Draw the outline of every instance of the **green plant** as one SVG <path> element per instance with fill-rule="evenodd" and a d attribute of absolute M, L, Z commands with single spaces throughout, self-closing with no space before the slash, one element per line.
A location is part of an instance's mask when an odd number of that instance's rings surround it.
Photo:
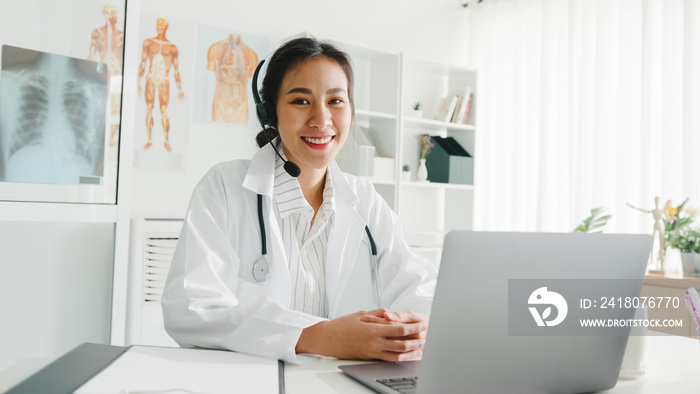
<path fill-rule="evenodd" d="M 696 228 L 685 227 L 665 233 L 666 241 L 670 247 L 677 249 L 682 252 L 689 253 L 700 253 L 700 231 Z"/>
<path fill-rule="evenodd" d="M 597 207 L 590 210 L 590 216 L 583 220 L 572 232 L 597 233 L 602 232 L 608 221 L 612 217 L 609 215 L 604 207 Z"/>
<path fill-rule="evenodd" d="M 407 172 L 411 171 L 410 170 L 410 166 L 408 165 L 403 165 L 402 170 L 402 171 Z"/>
<path fill-rule="evenodd" d="M 421 104 L 420 102 L 416 102 L 413 106 L 412 108 L 417 111 L 421 109 Z"/>

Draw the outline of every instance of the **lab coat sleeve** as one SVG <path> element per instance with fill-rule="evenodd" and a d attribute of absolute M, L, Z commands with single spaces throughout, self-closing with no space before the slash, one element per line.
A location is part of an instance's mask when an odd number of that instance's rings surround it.
<path fill-rule="evenodd" d="M 370 184 L 364 187 L 370 188 L 373 197 L 373 203 L 369 209 L 369 225 L 378 248 L 378 264 L 380 291 L 382 306 L 392 311 L 411 311 L 429 315 L 431 310 L 437 278 L 437 270 L 431 262 L 415 253 L 404 240 L 401 221 L 396 214 Z"/>
<path fill-rule="evenodd" d="M 228 201 L 223 175 L 210 172 L 194 190 L 165 286 L 162 302 L 165 328 L 169 335 L 181 345 L 226 349 L 279 359 L 293 363 L 303 363 L 306 358 L 295 353 L 295 347 L 303 329 L 325 319 L 293 310 L 268 296 L 262 295 L 239 302 L 237 297 L 239 258 L 230 241 L 227 227 L 231 210 L 226 207 L 230 203 L 246 205 L 247 201 Z"/>

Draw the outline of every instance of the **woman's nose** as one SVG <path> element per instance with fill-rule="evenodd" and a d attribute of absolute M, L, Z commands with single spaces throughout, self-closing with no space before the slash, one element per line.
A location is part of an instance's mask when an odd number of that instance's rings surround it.
<path fill-rule="evenodd" d="M 325 105 L 321 104 L 315 104 L 313 108 L 309 122 L 309 127 L 315 127 L 320 129 L 324 129 L 331 126 L 332 124 L 331 112 Z"/>

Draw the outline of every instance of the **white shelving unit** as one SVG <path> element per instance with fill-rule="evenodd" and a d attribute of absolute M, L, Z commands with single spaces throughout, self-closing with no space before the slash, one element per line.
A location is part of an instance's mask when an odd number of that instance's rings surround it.
<path fill-rule="evenodd" d="M 355 133 L 364 132 L 376 147 L 377 156 L 388 158 L 391 168 L 388 180 L 386 174 L 379 179 L 372 178 L 377 190 L 402 219 L 405 237 L 414 249 L 437 265 L 441 257 L 443 239 L 446 233 L 452 230 L 471 230 L 473 226 L 473 185 L 418 182 L 415 177 L 419 156 L 418 134 L 428 133 L 433 136 L 454 137 L 475 159 L 475 140 L 477 132 L 474 100 L 466 124 L 457 124 L 432 119 L 441 98 L 470 87 L 475 97 L 477 93 L 477 72 L 472 69 L 452 66 L 408 55 L 369 49 L 340 43 L 352 58 L 355 69 Z M 351 136 L 338 159 L 341 168 L 352 173 L 355 167 L 347 164 L 348 157 L 358 156 Z M 409 165 L 412 171 L 412 179 L 406 182 L 400 179 L 402 165 Z M 423 118 L 412 117 L 411 105 L 420 101 L 423 109 Z"/>

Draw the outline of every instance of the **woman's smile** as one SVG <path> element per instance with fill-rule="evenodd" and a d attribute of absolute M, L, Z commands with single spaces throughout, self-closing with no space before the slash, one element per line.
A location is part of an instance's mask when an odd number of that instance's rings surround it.
<path fill-rule="evenodd" d="M 304 142 L 312 149 L 325 149 L 329 148 L 331 142 L 336 136 L 326 136 L 324 137 L 301 137 Z"/>

